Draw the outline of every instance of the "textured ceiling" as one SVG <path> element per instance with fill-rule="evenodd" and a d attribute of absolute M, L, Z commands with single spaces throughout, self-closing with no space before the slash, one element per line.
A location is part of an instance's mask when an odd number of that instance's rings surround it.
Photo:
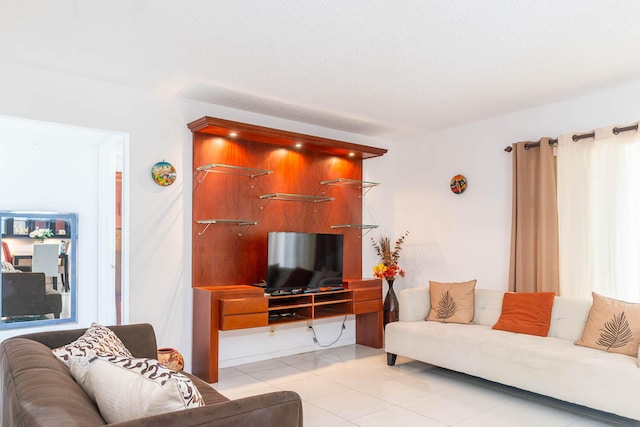
<path fill-rule="evenodd" d="M 398 137 L 422 133 L 564 99 L 640 77 L 639 30 L 640 2 L 635 0 L 509 0 L 340 0 L 288 1 L 140 0 L 0 0 L 0 64 L 18 63 L 119 84 L 368 135 Z"/>

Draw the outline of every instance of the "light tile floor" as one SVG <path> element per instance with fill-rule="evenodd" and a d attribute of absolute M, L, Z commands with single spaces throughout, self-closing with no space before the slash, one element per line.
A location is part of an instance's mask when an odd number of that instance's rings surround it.
<path fill-rule="evenodd" d="M 511 427 L 515 426 L 550 427 L 640 426 L 638 422 L 591 410 L 496 384 L 399 357 L 395 367 L 386 366 L 386 356 L 383 351 L 357 345 L 345 346 L 220 369 L 220 381 L 212 386 L 228 397 L 234 399 L 279 390 L 294 390 L 303 398 L 304 427 L 356 426 L 375 427 L 379 426 L 434 427 L 448 426 L 465 427 Z"/>

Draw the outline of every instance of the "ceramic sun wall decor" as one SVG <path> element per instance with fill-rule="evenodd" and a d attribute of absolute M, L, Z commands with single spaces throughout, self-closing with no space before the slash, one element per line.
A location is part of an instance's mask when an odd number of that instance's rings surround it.
<path fill-rule="evenodd" d="M 173 165 L 165 161 L 161 161 L 153 165 L 151 172 L 152 177 L 155 183 L 161 186 L 168 186 L 174 183 L 177 175 L 176 170 Z"/>
<path fill-rule="evenodd" d="M 451 180 L 450 185 L 451 191 L 456 194 L 462 194 L 467 188 L 467 181 L 466 177 L 460 174 L 454 176 Z"/>

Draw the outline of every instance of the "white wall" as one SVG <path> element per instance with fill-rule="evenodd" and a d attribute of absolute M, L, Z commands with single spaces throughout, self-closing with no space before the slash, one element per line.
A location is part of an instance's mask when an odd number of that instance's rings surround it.
<path fill-rule="evenodd" d="M 364 222 L 382 225 L 363 238 L 363 276 L 370 276 L 375 260 L 368 238 L 382 235 L 397 236 L 405 230 L 411 230 L 400 262 L 408 276 L 396 282 L 396 287 L 425 286 L 428 280 L 465 280 L 476 277 L 481 288 L 506 289 L 508 265 L 511 199 L 511 155 L 504 152 L 504 147 L 518 140 L 530 140 L 614 124 L 628 124 L 640 118 L 640 80 L 601 92 L 562 102 L 441 131 L 408 141 L 391 142 L 176 98 L 164 97 L 144 91 L 13 65 L 0 65 L 0 115 L 12 116 L 127 133 L 130 138 L 129 166 L 130 174 L 130 322 L 151 322 L 156 329 L 159 345 L 176 347 L 183 353 L 190 369 L 191 339 L 190 231 L 191 225 L 191 135 L 185 123 L 207 115 L 391 149 L 386 156 L 364 161 L 364 179 L 383 183 L 364 197 Z M 315 348 L 304 324 L 278 327 L 275 337 L 268 337 L 268 328 L 222 334 L 221 365 L 227 365 Z M 19 194 L 0 199 L 1 209 L 22 208 L 81 212 L 81 216 L 93 201 L 90 189 L 97 179 L 91 175 L 92 164 L 74 154 L 87 189 L 64 202 L 51 198 L 31 200 Z M 0 157 L 10 156 L 12 167 L 32 168 L 33 175 L 19 177 L 25 193 L 42 185 L 41 178 L 46 172 L 34 167 L 28 156 L 22 155 L 22 145 L 2 140 Z M 177 181 L 171 187 L 159 187 L 150 179 L 150 166 L 162 159 L 173 163 L 178 171 Z M 339 332 L 342 318 L 318 323 L 320 342 L 332 341 Z M 87 280 L 97 254 L 96 248 L 81 244 L 79 255 Z M 449 191 L 449 180 L 457 173 L 465 173 L 469 182 L 469 189 L 459 197 Z M 83 307 L 78 327 L 87 327 L 98 300 Z M 354 323 L 351 317 L 339 345 L 354 342 Z M 13 182 L 11 176 L 4 176 L 2 191 Z M 21 206 L 4 206 L 9 200 Z M 81 242 L 92 238 L 82 233 Z"/>
<path fill-rule="evenodd" d="M 511 214 L 511 155 L 503 149 L 514 142 L 526 140 L 535 141 L 544 136 L 554 137 L 565 133 L 586 131 L 608 125 L 628 125 L 640 119 L 640 80 L 577 98 L 524 111 L 517 112 L 433 133 L 402 145 L 398 152 L 395 207 L 395 227 L 398 231 L 406 229 L 412 230 L 401 263 L 408 274 L 406 278 L 397 282 L 399 288 L 427 285 L 429 280 L 444 281 L 463 281 L 476 278 L 478 287 L 502 290 L 507 290 L 508 278 Z M 449 188 L 450 179 L 459 172 L 468 178 L 468 189 L 462 195 L 454 195 Z"/>
<path fill-rule="evenodd" d="M 130 141 L 129 164 L 130 232 L 130 282 L 129 322 L 150 322 L 156 330 L 159 345 L 179 348 L 190 369 L 192 308 L 191 273 L 191 241 L 192 136 L 185 124 L 206 115 L 391 149 L 389 143 L 371 138 L 176 98 L 164 97 L 148 92 L 16 65 L 0 65 L 0 115 L 17 117 L 127 133 Z M 311 338 L 303 323 L 297 328 L 279 327 L 274 337 L 268 337 L 268 328 L 261 328 L 221 337 L 222 364 L 231 364 L 295 352 L 302 346 L 313 350 Z M 1 209 L 19 208 L 81 212 L 81 217 L 89 205 L 96 206 L 91 189 L 98 179 L 90 173 L 97 162 L 83 162 L 84 157 L 70 156 L 80 165 L 75 172 L 82 176 L 84 189 L 73 192 L 68 204 L 42 199 L 37 202 L 28 198 L 0 199 Z M 20 184 L 26 193 L 40 187 L 46 172 L 35 167 L 28 157 L 22 154 L 23 146 L 5 140 L 0 156 L 10 156 L 14 168 L 34 172 L 20 177 Z M 149 176 L 152 164 L 164 159 L 177 167 L 178 178 L 171 187 L 158 187 Z M 98 243 L 93 245 L 80 244 L 79 265 L 85 273 L 79 287 L 91 287 L 91 277 L 87 272 L 94 268 Z M 385 192 L 392 195 L 393 183 L 385 176 L 390 160 L 386 157 L 365 161 L 365 175 L 370 161 L 375 163 L 376 170 L 371 174 L 385 182 Z M 328 342 L 338 335 L 342 318 L 319 323 L 320 342 Z M 83 305 L 79 325 L 67 325 L 63 327 L 86 327 L 97 314 L 97 295 L 92 295 L 94 301 Z M 392 229 L 392 202 L 385 200 L 382 212 L 376 217 Z M 340 345 L 354 342 L 354 321 L 348 318 L 347 327 Z M 379 211 L 374 203 L 367 203 L 369 215 Z M 94 238 L 82 230 L 81 243 Z M 5 175 L 3 189 L 13 177 Z M 2 332 L 0 339 L 8 337 Z"/>

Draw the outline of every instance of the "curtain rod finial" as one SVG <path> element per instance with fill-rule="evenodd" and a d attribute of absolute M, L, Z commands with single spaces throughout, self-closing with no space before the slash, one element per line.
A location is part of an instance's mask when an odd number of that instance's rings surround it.
<path fill-rule="evenodd" d="M 504 150 L 504 151 L 509 153 L 513 150 L 512 146 L 507 146 Z"/>

